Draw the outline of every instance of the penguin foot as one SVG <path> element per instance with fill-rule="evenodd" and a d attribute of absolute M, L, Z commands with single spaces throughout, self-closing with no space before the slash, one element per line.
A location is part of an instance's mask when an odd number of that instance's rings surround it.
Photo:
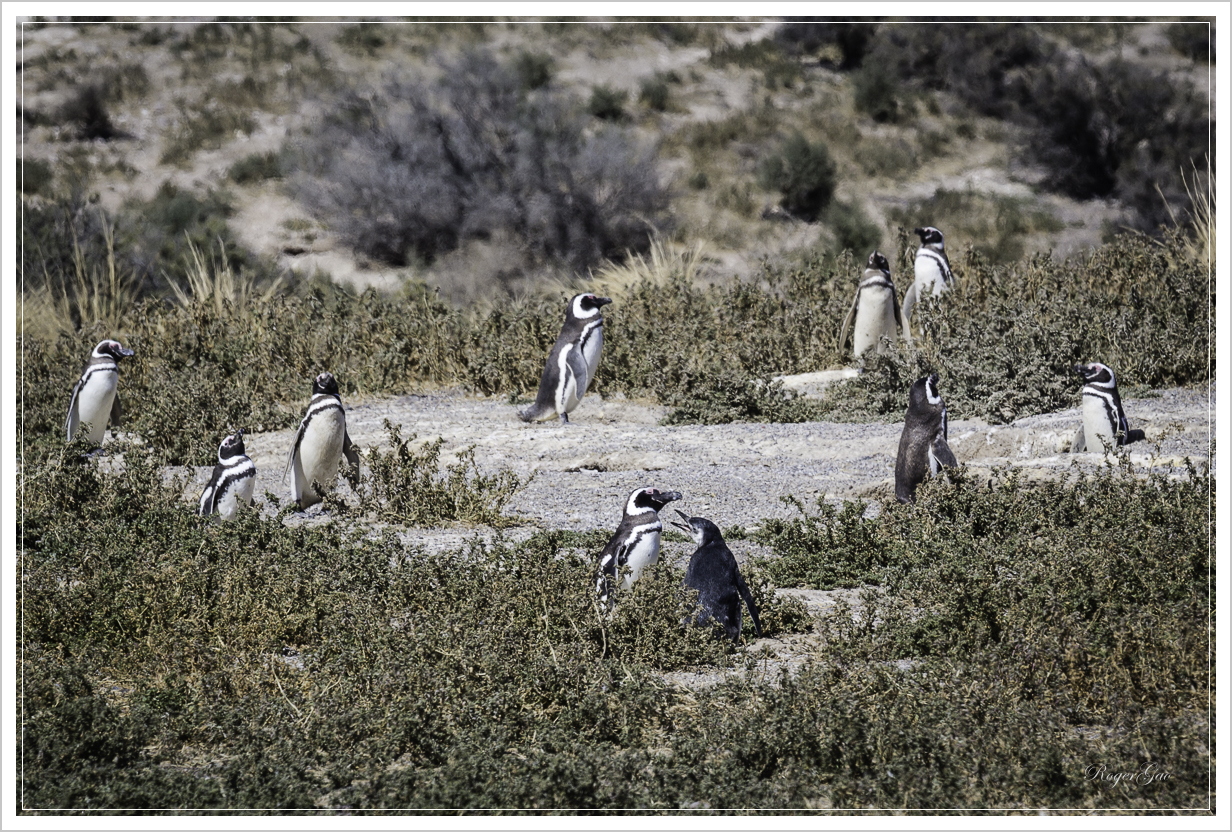
<path fill-rule="evenodd" d="M 569 424 L 568 413 L 560 413 L 559 418 L 561 423 L 567 425 Z"/>

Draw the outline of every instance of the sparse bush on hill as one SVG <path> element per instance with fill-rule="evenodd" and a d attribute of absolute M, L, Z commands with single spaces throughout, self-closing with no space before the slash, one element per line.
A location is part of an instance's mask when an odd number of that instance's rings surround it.
<path fill-rule="evenodd" d="M 589 114 L 599 119 L 607 121 L 620 121 L 626 116 L 624 107 L 629 95 L 625 90 L 617 90 L 603 84 L 593 87 L 586 109 Z"/>
<path fill-rule="evenodd" d="M 508 235 L 516 247 L 509 255 L 526 261 L 524 268 L 546 259 L 576 271 L 648 246 L 650 234 L 665 223 L 668 194 L 658 179 L 654 151 L 615 127 L 587 133 L 574 105 L 556 94 L 526 94 L 517 74 L 485 52 L 470 51 L 443 66 L 443 77 L 435 84 L 389 81 L 381 90 L 368 94 L 346 93 L 318 132 L 302 137 L 300 171 L 292 180 L 295 193 L 359 254 L 393 265 L 432 260 L 468 241 Z"/>
<path fill-rule="evenodd" d="M 825 145 L 819 142 L 811 142 L 797 132 L 788 137 L 782 144 L 778 153 L 765 157 L 758 170 L 759 182 L 764 188 L 780 192 L 784 209 L 803 218 L 814 219 L 830 204 L 837 182 L 836 167 Z"/>
<path fill-rule="evenodd" d="M 839 55 L 836 67 L 841 70 L 851 70 L 860 66 L 871 42 L 878 25 L 875 19 L 867 19 L 859 21 L 839 21 L 817 17 L 787 17 L 774 34 L 774 39 L 795 54 L 808 55 L 827 47 L 837 48 Z"/>

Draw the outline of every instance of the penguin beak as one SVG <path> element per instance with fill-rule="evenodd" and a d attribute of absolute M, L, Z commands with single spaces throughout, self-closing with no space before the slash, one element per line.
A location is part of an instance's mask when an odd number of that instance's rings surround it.
<path fill-rule="evenodd" d="M 675 527 L 680 529 L 690 535 L 692 535 L 693 531 L 692 524 L 689 522 L 691 518 L 679 510 L 674 510 L 686 523 L 678 523 L 674 521 L 670 521 L 670 524 Z"/>
<path fill-rule="evenodd" d="M 612 303 L 612 299 L 605 297 L 595 297 L 594 300 L 596 305 L 600 306 L 606 305 Z"/>
<path fill-rule="evenodd" d="M 120 355 L 126 357 L 130 357 L 135 355 L 135 351 L 130 348 L 121 348 L 119 351 Z"/>
<path fill-rule="evenodd" d="M 675 501 L 682 499 L 682 493 L 673 491 L 674 492 L 657 492 L 657 497 L 664 503 Z"/>
<path fill-rule="evenodd" d="M 242 428 L 238 430 L 236 435 L 238 439 L 242 439 L 243 436 L 246 429 Z"/>

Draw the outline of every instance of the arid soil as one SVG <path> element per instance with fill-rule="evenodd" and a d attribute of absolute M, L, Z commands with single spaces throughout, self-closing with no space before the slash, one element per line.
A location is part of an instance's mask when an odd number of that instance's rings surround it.
<path fill-rule="evenodd" d="M 363 450 L 386 443 L 384 419 L 401 425 L 404 438 L 414 432 L 421 442 L 443 437 L 442 465 L 455 461 L 457 452 L 473 445 L 480 470 L 488 474 L 506 468 L 532 480 L 508 505 L 505 514 L 525 520 L 514 528 L 530 533 L 536 528 L 614 529 L 629 491 L 646 484 L 683 492 L 685 498 L 673 507 L 710 518 L 722 527 L 753 527 L 766 517 L 791 517 L 797 510 L 779 499 L 790 494 L 811 505 L 819 497 L 834 499 L 859 497 L 873 503 L 892 498 L 895 459 L 902 423 L 827 423 L 660 426 L 666 408 L 617 398 L 587 397 L 566 426 L 554 420 L 528 426 L 516 418 L 516 407 L 500 397 L 474 397 L 456 390 L 346 404 L 349 434 Z M 995 427 L 951 412 L 948 437 L 958 459 L 977 475 L 1010 464 L 1027 470 L 1028 477 L 1062 476 L 1075 464 L 1090 468 L 1105 464 L 1104 455 L 1068 453 L 1068 445 L 1082 417 L 1076 408 Z M 1173 389 L 1125 401 L 1132 428 L 1143 428 L 1146 438 L 1128 447 L 1135 467 L 1182 470 L 1185 456 L 1199 463 L 1208 457 L 1213 427 L 1214 383 L 1208 389 Z M 286 499 L 290 492 L 282 477 L 294 430 L 250 433 L 245 444 L 258 469 L 257 496 L 268 490 Z M 449 546 L 476 532 L 470 528 L 416 531 L 418 546 Z M 686 556 L 686 544 L 668 544 L 668 556 Z M 193 488 L 203 485 L 210 469 L 197 468 Z M 754 544 L 734 542 L 738 556 Z"/>

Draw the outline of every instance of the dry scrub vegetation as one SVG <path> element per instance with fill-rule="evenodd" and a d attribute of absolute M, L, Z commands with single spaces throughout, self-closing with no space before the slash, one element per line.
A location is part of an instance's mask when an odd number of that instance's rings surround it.
<path fill-rule="evenodd" d="M 397 536 L 401 526 L 507 522 L 501 509 L 525 482 L 508 471 L 482 473 L 469 456 L 441 471 L 438 442 L 417 447 L 393 424 L 356 502 L 330 498 L 330 523 L 286 523 L 293 506 L 203 526 L 166 465 L 208 465 L 227 430 L 289 428 L 301 418 L 305 379 L 330 368 L 348 401 L 448 386 L 516 400 L 534 390 L 569 292 L 586 285 L 613 295 L 595 395 L 623 394 L 669 405 L 668 422 L 899 420 L 906 386 L 925 371 L 940 371 L 949 408 L 996 423 L 1072 406 L 1071 364 L 1098 358 L 1116 368 L 1123 393 L 1213 380 L 1209 179 L 1188 138 L 1209 120 L 1181 73 L 1115 63 L 1140 30 L 1085 24 L 977 29 L 885 23 L 869 26 L 635 23 L 599 27 L 549 23 L 337 24 L 100 22 L 90 51 L 45 43 L 22 67 L 33 92 L 21 115 L 36 155 L 24 162 L 21 278 L 28 322 L 21 338 L 20 719 L 18 803 L 23 811 L 454 811 L 1034 810 L 1212 811 L 1213 478 L 1202 460 L 1172 479 L 1135 471 L 1126 455 L 1098 473 L 1030 483 L 1008 468 L 986 482 L 925 483 L 914 506 L 821 503 L 747 532 L 771 551 L 746 570 L 768 638 L 816 635 L 801 667 L 770 673 L 767 655 L 680 625 L 692 602 L 669 563 L 652 570 L 608 619 L 595 609 L 591 570 L 605 533 L 557 529 L 428 554 Z M 879 208 L 861 189 L 988 144 L 990 135 L 1029 137 L 1049 182 L 1075 196 L 1119 197 L 1134 228 L 1073 259 L 1023 255 L 1031 235 L 1059 230 L 1041 201 L 945 188 Z M 948 230 L 958 289 L 916 308 L 914 346 L 892 349 L 819 402 L 786 395 L 771 376 L 842 366 L 834 341 L 870 245 L 895 252 L 895 275 L 910 274 L 909 226 L 921 217 Z M 304 200 L 283 230 L 306 245 L 326 233 L 398 271 L 399 289 L 356 291 L 244 246 L 233 220 L 256 193 Z M 129 436 L 88 460 L 60 435 L 68 393 L 92 345 L 113 336 L 138 351 L 120 370 Z M 792 228 L 808 228 L 809 244 L 739 275 L 718 275 L 702 250 L 733 251 L 767 234 L 782 255 Z M 601 61 L 652 48 L 671 58 L 627 91 L 612 78 L 578 80 L 577 52 Z M 1060 105 L 1091 85 L 1118 92 L 1078 101 L 1104 145 L 1069 147 L 1047 129 Z M 818 619 L 775 588 L 869 587 Z M 435 292 L 426 281 L 484 261 L 503 264 L 466 290 Z M 277 116 L 295 124 L 272 145 L 237 156 L 235 145 Z M 721 683 L 694 691 L 665 681 L 670 671 L 734 669 Z M 165 176 L 141 192 L 125 141 L 139 164 L 199 172 Z M 1181 61 L 1206 60 L 1188 27 L 1167 29 Z M 313 133 L 294 102 L 341 102 Z M 421 74 L 379 79 L 364 72 L 396 58 Z M 168 85 L 180 96 L 158 119 L 139 116 Z M 1167 773 L 1130 787 L 1091 774 Z M 526 47 L 527 30 L 557 45 L 559 59 Z M 716 117 L 696 116 L 726 94 L 743 103 Z M 132 182 L 124 200 L 93 199 L 99 187 Z"/>

